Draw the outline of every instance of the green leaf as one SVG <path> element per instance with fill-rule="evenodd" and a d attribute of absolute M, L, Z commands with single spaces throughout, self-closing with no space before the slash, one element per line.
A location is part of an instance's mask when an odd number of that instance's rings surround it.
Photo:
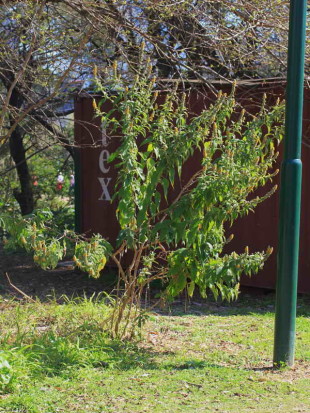
<path fill-rule="evenodd" d="M 191 298 L 192 297 L 194 292 L 195 287 L 195 283 L 196 282 L 192 281 L 188 284 L 187 288 L 188 294 Z"/>

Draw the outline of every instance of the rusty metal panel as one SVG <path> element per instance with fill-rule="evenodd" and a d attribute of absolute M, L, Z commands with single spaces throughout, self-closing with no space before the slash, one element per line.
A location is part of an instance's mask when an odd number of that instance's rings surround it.
<path fill-rule="evenodd" d="M 110 138 L 99 121 L 95 116 L 91 97 L 80 97 L 76 99 L 75 114 L 76 121 L 75 132 L 76 143 L 81 147 L 81 163 L 80 167 L 81 175 L 81 229 L 84 234 L 100 233 L 114 244 L 119 230 L 119 226 L 116 219 L 116 203 L 111 201 L 116 180 L 117 174 L 115 166 L 106 162 L 108 156 L 115 151 L 118 145 L 118 138 Z M 276 267 L 279 196 L 278 192 L 258 206 L 255 212 L 237 220 L 231 228 L 227 228 L 229 234 L 234 233 L 235 237 L 228 247 L 227 251 L 243 252 L 245 246 L 249 246 L 250 251 L 263 251 L 269 245 L 274 247 L 274 251 L 259 274 L 252 277 L 242 277 L 242 285 L 264 288 L 275 288 L 276 272 Z M 310 183 L 310 146 L 304 145 L 302 157 L 303 166 L 302 211 L 301 216 L 299 292 L 305 292 L 310 293 L 310 255 L 308 251 L 310 244 L 310 225 L 309 221 L 310 207 L 309 191 Z M 251 112 L 256 110 L 262 98 L 263 93 L 267 93 L 267 100 L 272 104 L 277 96 L 284 96 L 284 87 L 280 84 L 258 84 L 251 86 L 244 86 L 237 89 L 236 98 Z M 214 94 L 209 90 L 201 88 L 191 92 L 188 99 L 189 105 L 189 113 L 198 114 L 214 100 Z M 196 151 L 193 157 L 187 161 L 182 174 L 182 185 L 186 182 L 193 172 L 197 171 L 200 164 L 201 154 Z M 304 134 L 304 141 L 310 140 L 310 91 L 305 89 Z M 229 92 L 230 86 L 225 84 L 224 91 Z M 280 168 L 280 156 L 275 168 Z M 279 174 L 275 179 L 275 183 L 279 183 Z M 263 194 L 267 191 L 260 189 L 259 193 Z"/>
<path fill-rule="evenodd" d="M 119 228 L 116 216 L 116 203 L 111 201 L 116 180 L 116 167 L 112 164 L 107 164 L 107 158 L 118 146 L 116 139 L 112 140 L 107 136 L 104 128 L 99 119 L 95 117 L 92 98 L 88 97 L 76 98 L 76 125 L 75 129 L 76 143 L 80 148 L 80 158 L 81 206 L 81 213 L 80 222 L 81 232 L 88 236 L 95 233 L 99 233 L 106 237 L 106 239 L 113 242 L 116 238 Z"/>
<path fill-rule="evenodd" d="M 230 246 L 231 249 L 241 252 L 245 245 L 249 245 L 250 251 L 259 251 L 265 249 L 269 245 L 274 247 L 274 251 L 259 274 L 250 278 L 244 276 L 241 280 L 242 285 L 255 287 L 275 289 L 276 282 L 277 264 L 278 221 L 279 218 L 279 190 L 273 196 L 261 204 L 257 206 L 254 213 L 240 219 L 236 221 L 231 230 L 236 235 Z M 298 291 L 301 293 L 310 293 L 310 256 L 309 252 L 310 240 L 310 199 L 309 195 L 310 181 L 310 147 L 306 140 L 310 141 L 310 89 L 305 89 L 303 132 L 302 160 L 303 166 L 302 199 L 300 241 L 300 253 L 299 270 Z M 281 160 L 281 147 L 280 154 L 275 168 L 280 168 Z M 274 183 L 279 184 L 279 175 L 275 178 Z"/>

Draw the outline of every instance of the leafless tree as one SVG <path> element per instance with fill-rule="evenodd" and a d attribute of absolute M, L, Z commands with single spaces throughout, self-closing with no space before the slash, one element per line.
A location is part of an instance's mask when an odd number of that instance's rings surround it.
<path fill-rule="evenodd" d="M 14 194 L 24 215 L 33 210 L 33 197 L 27 161 L 28 155 L 24 137 L 29 134 L 33 139 L 31 149 L 41 150 L 52 142 L 42 142 L 38 135 L 48 134 L 52 140 L 65 146 L 74 157 L 74 149 L 71 142 L 61 128 L 61 119 L 73 110 L 70 104 L 73 92 L 82 88 L 91 88 L 93 66 L 98 66 L 104 81 L 104 69 L 114 61 L 129 75 L 137 70 L 141 44 L 145 44 L 145 52 L 157 68 L 159 78 L 171 78 L 196 79 L 207 84 L 213 78 L 226 80 L 265 77 L 280 77 L 285 75 L 288 27 L 288 0 L 257 0 L 249 2 L 245 0 L 96 0 L 32 0 L 18 1 L 2 0 L 0 6 L 0 149 L 8 146 L 20 180 L 20 190 Z M 307 49 L 306 71 L 309 72 L 309 39 Z"/>

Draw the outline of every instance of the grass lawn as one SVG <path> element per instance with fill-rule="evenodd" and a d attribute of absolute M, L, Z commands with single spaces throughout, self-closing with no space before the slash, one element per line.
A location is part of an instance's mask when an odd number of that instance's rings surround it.
<path fill-rule="evenodd" d="M 296 366 L 292 369 L 272 370 L 273 325 L 274 321 L 273 305 L 274 295 L 255 297 L 244 295 L 238 302 L 231 304 L 193 303 L 186 313 L 180 305 L 174 305 L 169 312 L 152 313 L 145 327 L 142 339 L 134 343 L 122 343 L 109 340 L 104 331 L 104 316 L 107 310 L 103 302 L 91 300 L 69 301 L 61 306 L 53 301 L 46 303 L 22 303 L 2 298 L 0 304 L 1 351 L 0 356 L 0 412 L 17 413 L 37 413 L 162 412 L 310 412 L 310 298 L 299 299 L 298 310 L 296 350 Z"/>

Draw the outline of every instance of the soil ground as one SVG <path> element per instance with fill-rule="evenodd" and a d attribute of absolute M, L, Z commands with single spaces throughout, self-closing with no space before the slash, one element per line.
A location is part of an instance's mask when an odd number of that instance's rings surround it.
<path fill-rule="evenodd" d="M 96 295 L 104 291 L 110 293 L 116 284 L 117 276 L 117 272 L 115 268 L 111 267 L 107 267 L 99 279 L 90 278 L 87 274 L 75 268 L 73 261 L 63 261 L 59 263 L 56 269 L 46 271 L 35 265 L 32 256 L 22 251 L 18 252 L 5 251 L 0 242 L 0 296 L 14 296 L 18 299 L 23 299 L 25 294 L 33 299 L 37 298 L 41 301 L 46 301 L 54 298 L 61 303 L 62 297 L 66 296 L 70 298 Z M 257 288 L 241 286 L 241 292 L 253 296 L 260 296 L 274 293 L 275 291 Z M 202 302 L 200 295 L 194 293 L 194 301 Z M 159 292 L 158 288 L 152 286 L 152 296 Z M 186 305 L 186 299 L 180 295 L 181 302 Z"/>
<path fill-rule="evenodd" d="M 17 298 L 23 298 L 23 295 L 17 289 L 21 290 L 25 294 L 33 298 L 37 297 L 42 301 L 53 297 L 59 300 L 65 295 L 71 297 L 83 296 L 84 295 L 89 296 L 104 291 L 110 291 L 113 287 L 115 279 L 115 270 L 108 268 L 102 276 L 98 279 L 89 278 L 87 274 L 80 271 L 73 266 L 73 262 L 67 261 L 59 263 L 56 269 L 45 271 L 35 265 L 30 255 L 22 252 L 12 252 L 4 251 L 2 245 L 0 245 L 0 295 L 13 295 Z M 14 285 L 10 285 L 9 280 Z"/>

